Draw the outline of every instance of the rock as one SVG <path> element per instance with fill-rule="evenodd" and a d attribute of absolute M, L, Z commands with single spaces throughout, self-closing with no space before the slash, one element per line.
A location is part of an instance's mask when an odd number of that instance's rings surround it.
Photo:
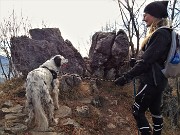
<path fill-rule="evenodd" d="M 82 117 L 89 117 L 90 111 L 89 112 L 89 107 L 85 105 L 86 106 L 80 106 L 82 107 L 78 106 L 77 106 L 75 110 L 76 110 L 77 114 Z"/>
<path fill-rule="evenodd" d="M 62 75 L 60 79 L 60 93 L 59 91 L 60 95 L 59 93 L 61 99 L 79 99 L 77 98 L 82 96 L 82 94 L 80 92 L 79 86 L 80 86 L 82 82 L 82 78 L 79 75 L 75 74 L 64 74 L 66 75 Z"/>
<path fill-rule="evenodd" d="M 13 113 L 9 113 L 11 114 L 6 114 L 5 116 L 5 120 L 12 120 L 10 121 L 15 120 L 19 121 L 23 119 L 21 118 L 23 118 L 27 115 L 25 114 L 19 113 L 15 114 Z"/>
<path fill-rule="evenodd" d="M 93 35 L 92 40 L 92 44 L 90 49 L 89 52 L 90 66 L 92 74 L 95 76 L 108 79 L 114 79 L 116 75 L 118 75 L 124 68 L 124 70 L 128 68 L 126 66 L 126 68 L 121 65 L 125 65 L 125 62 L 123 62 L 128 60 L 129 50 L 129 43 L 128 38 L 126 34 L 123 30 L 119 30 L 117 33 L 117 34 L 114 32 L 97 32 Z M 124 67 L 122 68 L 119 67 Z"/>
<path fill-rule="evenodd" d="M 82 57 L 78 51 L 72 44 L 69 40 L 64 40 L 58 28 L 45 28 L 41 29 L 31 29 L 29 32 L 31 36 L 31 38 L 24 36 L 11 38 L 11 52 L 12 60 L 16 69 L 24 75 L 27 75 L 28 72 L 38 67 L 47 60 L 51 58 L 53 56 L 59 54 L 63 56 L 68 59 L 68 62 L 67 67 L 62 69 L 62 72 L 71 73 L 76 73 L 82 75 L 84 75 L 86 71 L 86 65 Z"/>
<path fill-rule="evenodd" d="M 71 90 L 75 87 L 79 85 L 82 81 L 81 77 L 77 74 L 64 74 L 66 75 L 62 75 L 60 81 L 61 79 L 60 84 L 60 89 L 63 91 L 67 91 Z"/>
<path fill-rule="evenodd" d="M 93 106 L 98 107 L 103 107 L 103 102 L 104 104 L 105 100 L 102 96 L 98 96 L 98 95 L 94 97 L 93 96 L 91 103 Z"/>
<path fill-rule="evenodd" d="M 90 98 L 84 98 L 80 100 L 80 102 L 86 104 L 90 104 L 92 100 L 93 97 L 88 97 Z"/>
<path fill-rule="evenodd" d="M 22 106 L 18 104 L 18 105 L 15 106 L 10 108 L 2 108 L 2 112 L 7 113 L 18 113 L 22 112 L 23 106 Z"/>
<path fill-rule="evenodd" d="M 117 124 L 120 128 L 122 125 L 125 125 L 129 127 L 129 125 L 126 119 L 123 118 L 119 116 L 117 116 L 113 118 L 116 123 L 116 126 Z"/>
<path fill-rule="evenodd" d="M 2 127 L 0 127 L 0 135 L 4 135 L 5 133 L 4 128 Z"/>
<path fill-rule="evenodd" d="M 8 108 L 13 106 L 12 102 L 9 100 L 5 102 L 2 106 L 2 108 Z"/>
<path fill-rule="evenodd" d="M 47 60 L 51 57 L 58 54 L 62 55 L 69 60 L 66 68 L 62 68 L 62 74 L 67 73 L 74 74 L 78 74 L 82 76 L 88 76 L 93 75 L 102 78 L 110 79 L 114 79 L 116 75 L 121 74 L 127 68 L 124 61 L 128 60 L 129 49 L 129 45 L 128 38 L 126 34 L 123 30 L 119 30 L 116 35 L 116 32 L 97 32 L 93 35 L 92 40 L 92 44 L 89 51 L 89 58 L 84 60 L 81 55 L 78 51 L 69 40 L 64 40 L 59 29 L 57 28 L 45 28 L 41 29 L 32 29 L 29 31 L 31 38 L 26 36 L 16 37 L 11 38 L 11 52 L 12 60 L 16 69 L 24 75 L 27 75 L 28 72 L 38 67 Z"/>
<path fill-rule="evenodd" d="M 110 129 L 113 129 L 117 127 L 113 124 L 111 123 L 110 123 L 106 126 Z"/>
<path fill-rule="evenodd" d="M 79 123 L 78 123 L 74 120 L 70 118 L 65 119 L 61 120 L 61 124 L 65 126 L 66 125 L 73 125 L 75 127 L 80 127 Z"/>
<path fill-rule="evenodd" d="M 11 127 L 5 127 L 5 130 L 8 131 L 9 131 L 15 134 L 19 132 L 21 132 L 27 130 L 27 126 L 23 125 L 25 124 L 17 123 L 13 123 L 15 124 L 11 125 Z"/>
<path fill-rule="evenodd" d="M 77 127 L 75 127 L 72 134 L 75 135 L 91 135 L 85 128 Z"/>
<path fill-rule="evenodd" d="M 54 132 L 37 132 L 33 131 L 29 133 L 32 135 L 60 135 L 58 133 Z M 62 135 L 63 135 L 63 134 L 62 133 Z"/>
<path fill-rule="evenodd" d="M 63 106 L 65 105 L 61 106 L 60 107 L 55 113 L 55 117 L 58 118 L 65 118 L 63 117 L 71 116 L 72 115 L 72 111 L 71 108 L 70 108 L 67 106 Z"/>

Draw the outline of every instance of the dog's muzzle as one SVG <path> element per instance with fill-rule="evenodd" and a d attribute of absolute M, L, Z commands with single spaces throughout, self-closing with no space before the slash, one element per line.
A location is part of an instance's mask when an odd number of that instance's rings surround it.
<path fill-rule="evenodd" d="M 68 59 L 63 59 L 61 63 L 61 67 L 64 68 L 66 67 L 68 63 Z"/>

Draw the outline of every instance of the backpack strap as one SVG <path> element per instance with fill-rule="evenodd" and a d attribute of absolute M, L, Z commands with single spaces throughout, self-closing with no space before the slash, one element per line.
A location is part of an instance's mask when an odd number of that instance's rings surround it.
<path fill-rule="evenodd" d="M 180 48 L 180 36 L 177 32 L 176 36 L 176 40 L 177 48 Z"/>

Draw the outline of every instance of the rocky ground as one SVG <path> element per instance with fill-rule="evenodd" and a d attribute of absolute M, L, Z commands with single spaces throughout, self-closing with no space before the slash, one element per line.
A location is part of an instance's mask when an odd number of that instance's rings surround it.
<path fill-rule="evenodd" d="M 132 84 L 127 85 L 123 87 L 117 87 L 112 84 L 112 82 L 100 82 L 98 86 L 99 94 L 95 96 L 87 94 L 83 97 L 75 99 L 66 99 L 62 96 L 60 96 L 60 109 L 55 112 L 55 117 L 59 120 L 58 124 L 53 127 L 51 127 L 49 132 L 38 132 L 33 128 L 27 128 L 25 121 L 27 115 L 25 109 L 25 96 L 24 79 L 20 78 L 12 80 L 0 85 L 0 135 L 136 135 L 138 134 L 136 126 L 133 118 L 131 112 L 131 106 L 133 102 L 133 88 Z M 168 122 L 165 121 L 164 135 L 176 135 L 180 134 L 179 130 L 172 130 L 168 126 Z M 88 85 L 88 80 L 82 85 Z M 73 95 L 70 96 L 73 97 Z"/>

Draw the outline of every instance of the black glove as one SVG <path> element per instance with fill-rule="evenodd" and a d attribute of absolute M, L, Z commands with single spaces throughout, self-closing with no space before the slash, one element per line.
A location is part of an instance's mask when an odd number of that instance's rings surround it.
<path fill-rule="evenodd" d="M 133 68 L 136 63 L 136 59 L 135 58 L 131 58 L 129 62 L 131 68 Z"/>
<path fill-rule="evenodd" d="M 114 81 L 115 85 L 122 86 L 126 85 L 125 84 L 130 82 L 130 79 L 131 81 L 133 77 L 127 74 L 124 75 L 118 78 Z"/>
<path fill-rule="evenodd" d="M 116 79 L 114 83 L 115 83 L 115 85 L 121 86 L 125 85 L 128 81 L 126 77 L 124 75 Z"/>

